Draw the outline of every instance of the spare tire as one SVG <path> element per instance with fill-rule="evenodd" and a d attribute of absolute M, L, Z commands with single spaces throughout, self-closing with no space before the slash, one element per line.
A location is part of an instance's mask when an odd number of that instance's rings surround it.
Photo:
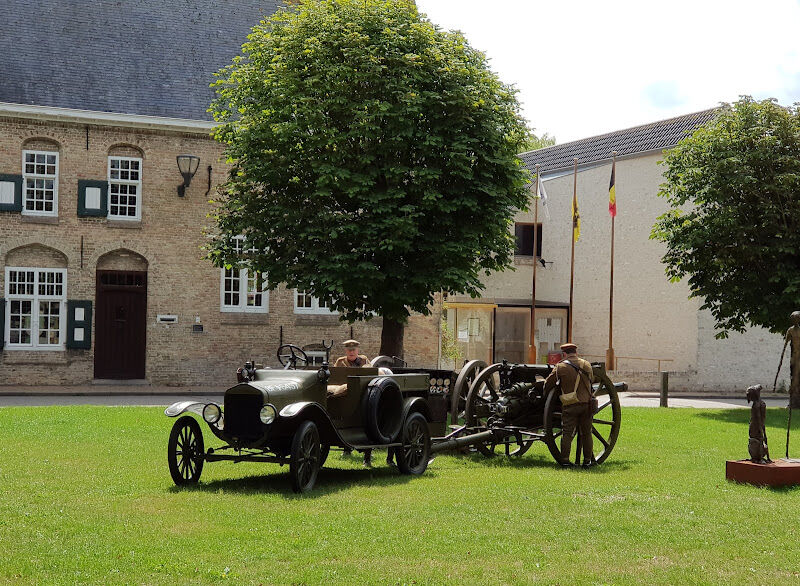
<path fill-rule="evenodd" d="M 385 444 L 394 442 L 399 435 L 402 427 L 402 419 L 403 399 L 402 394 L 396 381 L 389 377 L 381 377 L 375 379 L 370 383 L 364 396 L 364 416 L 365 426 L 368 436 L 378 444 Z"/>

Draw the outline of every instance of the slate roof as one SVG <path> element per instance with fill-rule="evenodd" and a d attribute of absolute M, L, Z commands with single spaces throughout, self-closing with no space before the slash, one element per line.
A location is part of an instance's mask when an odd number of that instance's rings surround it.
<path fill-rule="evenodd" d="M 213 81 L 213 73 L 231 62 L 253 27 L 277 9 L 280 0 L 1 0 L 0 5 L 0 22 L 4 23 L 0 41 L 0 102 L 196 120 L 212 120 L 206 110 L 214 94 L 208 84 Z"/>
<path fill-rule="evenodd" d="M 579 166 L 612 159 L 612 151 L 617 151 L 618 157 L 673 147 L 691 131 L 709 121 L 716 112 L 716 108 L 706 110 L 610 133 L 527 152 L 520 155 L 527 168 L 534 172 L 536 163 L 540 165 L 541 174 L 549 174 L 565 169 L 573 169 L 573 159 L 577 157 Z"/>

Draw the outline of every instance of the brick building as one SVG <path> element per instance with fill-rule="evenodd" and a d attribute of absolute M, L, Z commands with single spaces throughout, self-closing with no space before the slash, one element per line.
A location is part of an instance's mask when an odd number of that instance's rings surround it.
<path fill-rule="evenodd" d="M 277 8 L 277 2 L 189 0 L 179 3 L 94 1 L 88 9 L 85 3 L 11 0 L 0 7 L 0 16 L 8 27 L 0 42 L 5 77 L 0 87 L 0 324 L 2 335 L 0 374 L 3 384 L 80 384 L 95 380 L 135 379 L 160 384 L 223 384 L 231 380 L 233 368 L 248 358 L 273 365 L 280 341 L 301 345 L 318 357 L 321 340 L 360 338 L 365 353 L 373 357 L 379 349 L 381 319 L 349 326 L 304 292 L 282 288 L 268 292 L 244 270 L 220 270 L 203 258 L 204 229 L 209 226 L 210 199 L 226 172 L 221 147 L 208 136 L 213 124 L 206 110 L 212 96 L 213 73 L 230 62 L 253 25 Z M 437 363 L 438 316 L 414 316 L 406 333 L 406 359 L 420 366 Z M 196 157 L 197 171 L 182 197 L 176 156 L 186 154 Z M 37 19 L 26 17 L 35 7 Z"/>

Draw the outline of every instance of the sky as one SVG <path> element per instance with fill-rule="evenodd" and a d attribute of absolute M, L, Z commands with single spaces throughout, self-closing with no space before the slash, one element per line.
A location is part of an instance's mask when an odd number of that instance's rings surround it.
<path fill-rule="evenodd" d="M 484 52 L 501 80 L 518 88 L 523 115 L 537 134 L 549 133 L 559 144 L 710 108 L 748 94 L 758 99 L 775 98 L 784 106 L 800 101 L 800 0 L 671 0 L 666 2 L 609 0 L 605 2 L 574 0 L 569 2 L 530 0 L 417 0 L 418 8 L 443 29 L 462 31 L 472 46 Z"/>

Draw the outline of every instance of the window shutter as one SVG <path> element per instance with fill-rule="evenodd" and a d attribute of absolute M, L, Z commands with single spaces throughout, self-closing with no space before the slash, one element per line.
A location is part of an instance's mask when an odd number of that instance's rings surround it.
<path fill-rule="evenodd" d="M 92 302 L 87 300 L 67 300 L 67 338 L 66 347 L 70 349 L 91 349 L 92 308 Z"/>
<path fill-rule="evenodd" d="M 4 345 L 5 335 L 5 303 L 6 303 L 5 299 L 0 298 L 0 349 L 2 349 Z"/>
<path fill-rule="evenodd" d="M 78 217 L 106 217 L 108 213 L 108 182 L 96 180 L 78 180 Z"/>
<path fill-rule="evenodd" d="M 21 212 L 22 208 L 22 192 L 23 180 L 22 175 L 0 174 L 0 211 L 4 211 Z"/>

